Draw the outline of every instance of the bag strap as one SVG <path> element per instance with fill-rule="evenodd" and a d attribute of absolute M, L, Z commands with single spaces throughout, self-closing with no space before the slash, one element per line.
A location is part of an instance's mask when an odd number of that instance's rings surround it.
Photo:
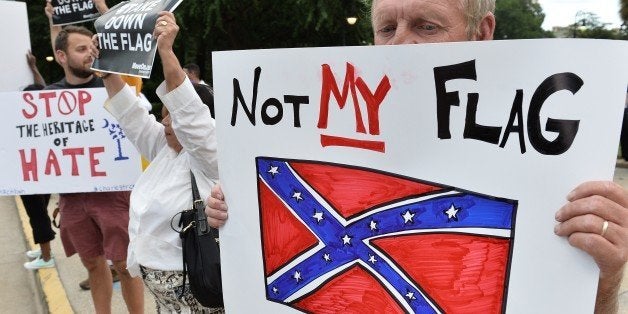
<path fill-rule="evenodd" d="M 207 217 L 205 213 L 205 206 L 203 201 L 200 197 L 200 193 L 199 193 L 195 177 L 192 171 L 190 169 L 191 183 L 192 187 L 193 205 L 193 209 L 195 213 L 196 229 L 198 235 L 206 234 L 209 230 L 209 226 L 207 222 Z"/>
<path fill-rule="evenodd" d="M 205 234 L 210 231 L 205 212 L 204 203 L 200 196 L 197 184 L 193 173 L 190 169 L 190 177 L 191 182 L 193 207 L 192 209 L 195 218 L 190 226 L 199 236 Z M 187 279 L 187 263 L 185 262 L 186 250 L 186 246 L 184 243 L 182 246 L 183 274 L 183 281 L 178 298 L 181 299 L 184 295 L 186 279 Z M 181 230 L 182 237 L 195 236 L 188 233 L 188 227 Z"/>

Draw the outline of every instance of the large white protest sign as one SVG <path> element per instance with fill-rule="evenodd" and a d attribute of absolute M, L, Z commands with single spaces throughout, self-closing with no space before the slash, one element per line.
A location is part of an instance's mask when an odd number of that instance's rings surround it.
<path fill-rule="evenodd" d="M 50 0 L 53 8 L 52 21 L 52 25 L 64 25 L 80 23 L 96 19 L 100 14 L 92 0 Z"/>
<path fill-rule="evenodd" d="M 30 39 L 28 21 L 26 6 L 25 2 L 9 1 L 0 1 L 0 12 L 2 12 L 2 18 L 0 18 L 0 37 L 8 43 L 10 43 L 10 49 L 4 49 L 0 63 L 0 92 L 7 91 L 15 91 L 20 90 L 26 86 L 33 83 L 33 76 L 28 67 L 26 55 L 30 47 Z"/>
<path fill-rule="evenodd" d="M 3 140 L 0 144 L 0 160 L 5 167 L 0 178 L 0 195 L 81 192 L 97 192 L 131 190 L 136 180 L 141 173 L 141 163 L 139 154 L 125 136 L 119 125 L 103 107 L 107 95 L 104 88 L 92 89 L 55 90 L 0 93 L 0 115 L 4 118 L 0 130 Z"/>
<path fill-rule="evenodd" d="M 124 74 L 145 78 L 149 78 L 151 73 L 157 48 L 156 39 L 152 37 L 159 11 L 174 11 L 182 0 L 138 0 L 136 1 L 125 1 L 120 3 L 112 8 L 95 21 L 94 26 L 97 32 L 100 53 L 98 59 L 94 60 L 92 69 L 104 72 Z"/>
<path fill-rule="evenodd" d="M 344 313 L 382 312 L 453 313 L 592 313 L 594 304 L 598 271 L 592 259 L 553 233 L 556 211 L 566 203 L 567 193 L 584 180 L 612 180 L 628 74 L 628 43 L 617 41 L 567 40 L 526 40 L 391 46 L 213 52 L 213 62 L 221 181 L 229 210 L 229 220 L 221 233 L 222 272 L 226 311 L 236 313 Z"/>

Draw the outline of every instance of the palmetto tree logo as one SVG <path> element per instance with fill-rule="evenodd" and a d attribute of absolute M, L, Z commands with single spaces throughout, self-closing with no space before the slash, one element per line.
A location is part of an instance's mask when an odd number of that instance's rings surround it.
<path fill-rule="evenodd" d="M 118 156 L 113 159 L 117 161 L 130 159 L 126 156 L 123 156 L 121 144 L 121 140 L 125 138 L 127 138 L 126 137 L 122 129 L 119 124 L 115 123 L 111 123 L 106 119 L 104 119 L 105 123 L 106 124 L 102 127 L 108 130 L 109 134 L 112 138 L 112 139 L 116 141 L 117 145 Z"/>

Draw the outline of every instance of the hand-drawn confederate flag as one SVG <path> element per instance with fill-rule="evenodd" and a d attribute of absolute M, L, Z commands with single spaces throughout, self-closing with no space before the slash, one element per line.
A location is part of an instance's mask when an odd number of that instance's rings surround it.
<path fill-rule="evenodd" d="M 450 187 L 365 168 L 328 163 L 258 157 L 257 162 L 259 205 L 267 299 L 310 313 L 497 313 L 505 311 L 517 202 L 470 192 Z"/>

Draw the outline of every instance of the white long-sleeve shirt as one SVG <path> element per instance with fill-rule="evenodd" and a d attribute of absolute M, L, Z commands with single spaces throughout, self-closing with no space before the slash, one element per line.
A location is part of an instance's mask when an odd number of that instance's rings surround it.
<path fill-rule="evenodd" d="M 158 87 L 156 92 L 170 113 L 173 129 L 183 149 L 178 153 L 167 145 L 163 125 L 159 122 L 142 107 L 134 92 L 128 85 L 105 103 L 105 107 L 119 122 L 127 137 L 144 157 L 152 162 L 137 181 L 131 195 L 129 230 L 130 243 L 128 248 L 127 267 L 132 276 L 140 276 L 139 265 L 159 270 L 182 270 L 182 253 L 180 235 L 171 228 L 171 222 L 172 217 L 183 210 L 190 209 L 192 205 L 192 195 L 189 171 L 193 170 L 202 200 L 206 200 L 212 186 L 218 179 L 215 127 L 215 121 L 211 117 L 208 107 L 202 103 L 187 77 L 184 82 L 174 90 L 167 92 L 165 82 Z M 179 214 L 172 222 L 177 227 Z"/>

